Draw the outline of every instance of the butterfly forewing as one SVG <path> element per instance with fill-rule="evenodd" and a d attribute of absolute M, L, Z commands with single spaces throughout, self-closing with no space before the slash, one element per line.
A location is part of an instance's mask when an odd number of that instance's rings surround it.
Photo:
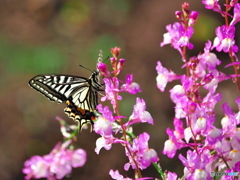
<path fill-rule="evenodd" d="M 65 102 L 71 95 L 75 88 L 84 84 L 88 83 L 88 79 L 86 78 L 74 76 L 64 75 L 39 75 L 32 78 L 29 82 L 30 86 L 32 87 L 44 95 L 52 101 L 60 103 Z"/>

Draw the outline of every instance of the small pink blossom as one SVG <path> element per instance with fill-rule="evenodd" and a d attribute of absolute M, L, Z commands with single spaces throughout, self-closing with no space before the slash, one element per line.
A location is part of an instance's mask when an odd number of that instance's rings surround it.
<path fill-rule="evenodd" d="M 130 119 L 125 125 L 125 126 L 129 126 L 135 123 L 141 123 L 139 122 L 143 123 L 146 122 L 153 125 L 154 124 L 153 119 L 151 115 L 147 110 L 146 112 L 146 105 L 144 100 L 140 98 L 137 98 L 136 100 L 136 104 L 134 105 L 134 109 L 132 114 L 129 119 Z"/>
<path fill-rule="evenodd" d="M 137 92 L 141 92 L 141 90 L 139 84 L 138 84 L 135 82 L 133 82 L 133 75 L 131 74 L 129 75 L 127 75 L 126 78 L 126 83 L 122 85 L 121 90 L 121 91 L 125 92 L 129 92 L 131 94 L 136 94 Z"/>
<path fill-rule="evenodd" d="M 234 26 L 230 26 L 228 27 L 225 25 L 221 26 L 216 28 L 216 36 L 218 36 L 214 39 L 214 43 L 212 49 L 215 48 L 216 48 L 216 50 L 220 52 L 220 51 L 224 51 L 225 53 L 230 51 L 230 48 L 235 54 L 238 50 L 238 46 L 235 45 L 235 39 L 234 41 L 235 33 L 235 28 Z"/>
<path fill-rule="evenodd" d="M 136 166 L 133 160 L 134 159 L 140 169 L 145 169 L 149 166 L 150 166 L 152 162 L 154 162 L 156 163 L 159 159 L 155 150 L 151 149 L 149 149 L 148 145 L 148 141 L 150 137 L 149 134 L 145 133 L 140 134 L 137 138 L 133 140 L 132 147 L 130 147 L 130 151 L 129 153 L 126 149 L 126 155 L 128 156 L 129 160 L 129 162 L 124 165 L 124 169 L 127 171 L 131 166 L 134 169 L 136 169 Z"/>
<path fill-rule="evenodd" d="M 181 24 L 177 22 L 176 22 L 172 25 L 170 24 L 166 26 L 166 28 L 168 32 L 163 35 L 164 37 L 163 41 L 160 45 L 161 47 L 167 44 L 171 44 L 173 47 L 181 52 L 181 47 L 186 46 L 190 49 L 193 49 L 193 44 L 189 42 L 190 39 L 193 34 L 194 30 L 191 26 L 186 29 L 185 29 L 184 25 Z"/>
<path fill-rule="evenodd" d="M 164 91 L 167 84 L 169 82 L 174 81 L 172 80 L 177 79 L 177 76 L 173 72 L 168 70 L 164 67 L 162 65 L 160 61 L 158 61 L 157 64 L 156 68 L 158 75 L 156 78 L 157 84 L 158 89 L 162 92 Z"/>
<path fill-rule="evenodd" d="M 51 152 L 52 153 L 42 156 L 34 156 L 30 159 L 25 162 L 24 164 L 23 173 L 26 174 L 25 179 L 26 180 L 44 178 L 52 179 L 56 178 L 57 179 L 61 179 L 72 172 L 72 168 L 85 166 L 84 165 L 86 161 L 86 151 L 82 149 L 78 149 L 74 150 L 70 149 L 66 149 L 69 145 L 70 141 L 71 140 L 67 141 L 63 144 L 58 143 L 55 147 Z"/>

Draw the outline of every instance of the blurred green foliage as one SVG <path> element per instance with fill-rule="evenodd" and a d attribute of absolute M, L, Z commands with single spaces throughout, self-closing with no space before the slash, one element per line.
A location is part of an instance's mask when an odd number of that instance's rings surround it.
<path fill-rule="evenodd" d="M 195 25 L 194 26 L 194 33 L 192 39 L 193 41 L 202 42 L 206 42 L 206 40 L 212 40 L 213 37 L 215 37 L 215 28 L 220 25 L 221 25 L 221 21 L 220 23 L 216 18 L 216 17 L 211 16 L 206 13 L 201 13 L 203 14 L 200 14 L 198 19 Z"/>
<path fill-rule="evenodd" d="M 116 1 L 110 0 L 106 0 L 103 5 L 99 8 L 98 16 L 99 20 L 101 20 L 106 23 L 112 25 L 119 25 L 125 21 L 128 16 L 128 13 L 130 9 L 130 5 L 128 1 L 126 0 Z"/>
<path fill-rule="evenodd" d="M 25 72 L 33 73 L 37 73 L 35 72 L 42 73 L 54 73 L 58 71 L 63 66 L 66 61 L 65 55 L 61 51 L 61 50 L 54 47 L 50 45 L 29 47 L 29 45 L 19 44 L 10 44 L 4 41 L 5 40 L 0 40 L 0 58 L 3 63 L 4 69 L 5 67 L 5 72 L 10 73 L 27 73 Z"/>
<path fill-rule="evenodd" d="M 94 42 L 91 46 L 93 48 L 89 48 L 87 52 L 89 55 L 91 59 L 96 59 L 96 54 L 99 52 L 100 48 L 103 52 L 103 60 L 104 60 L 109 56 L 111 56 L 110 49 L 116 46 L 121 47 L 121 43 L 118 39 L 113 36 L 110 35 L 110 34 L 106 34 L 101 36 L 96 37 L 96 38 Z M 96 64 L 96 61 L 95 62 Z"/>
<path fill-rule="evenodd" d="M 70 24 L 82 23 L 86 21 L 89 17 L 89 14 L 90 12 L 88 4 L 83 0 L 68 0 L 61 9 L 61 16 L 65 22 L 69 23 Z"/>

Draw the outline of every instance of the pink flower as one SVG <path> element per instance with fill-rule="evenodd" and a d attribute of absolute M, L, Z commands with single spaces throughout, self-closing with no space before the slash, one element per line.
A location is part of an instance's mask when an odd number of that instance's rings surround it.
<path fill-rule="evenodd" d="M 212 9 L 217 12 L 221 12 L 221 8 L 218 2 L 220 0 L 203 0 L 202 2 L 205 6 L 206 9 Z"/>
<path fill-rule="evenodd" d="M 177 174 L 176 173 L 168 172 L 167 172 L 166 176 L 166 180 L 177 180 Z"/>
<path fill-rule="evenodd" d="M 44 157 L 38 156 L 32 156 L 29 160 L 25 161 L 23 170 L 22 171 L 25 175 L 26 173 L 25 180 L 29 180 L 35 178 L 33 179 L 46 178 L 54 175 L 49 171 L 49 166 L 50 168 L 51 161 L 48 161 L 48 160 L 47 156 L 42 156 Z"/>
<path fill-rule="evenodd" d="M 240 21 L 240 3 L 236 3 L 238 4 L 235 4 L 234 9 L 234 13 L 233 18 L 230 24 L 230 26 L 234 26 L 236 23 Z"/>
<path fill-rule="evenodd" d="M 97 67 L 100 71 L 103 76 L 106 77 L 110 77 L 110 73 L 111 74 L 108 70 L 106 64 L 102 63 L 98 63 L 97 66 Z"/>
<path fill-rule="evenodd" d="M 86 152 L 82 149 L 78 149 L 74 150 L 70 149 L 66 149 L 69 145 L 71 141 L 70 140 L 62 144 L 58 143 L 51 152 L 50 154 L 42 156 L 34 156 L 28 160 L 24 163 L 23 173 L 26 174 L 25 179 L 28 180 L 33 179 L 31 178 L 37 179 L 41 178 L 56 179 L 54 178 L 61 179 L 72 172 L 72 167 L 81 167 L 85 164 L 86 160 Z"/>
<path fill-rule="evenodd" d="M 173 158 L 175 155 L 178 148 L 175 143 L 175 142 L 170 139 L 169 139 L 167 140 L 166 140 L 164 144 L 164 148 L 162 153 L 166 155 L 170 158 Z"/>
<path fill-rule="evenodd" d="M 101 98 L 101 102 L 102 101 L 110 100 L 112 105 L 113 105 L 114 110 L 116 107 L 116 102 L 117 100 L 121 100 L 122 98 L 119 94 L 118 96 L 119 88 L 118 90 L 119 86 L 119 82 L 117 78 L 114 78 L 110 79 L 104 78 L 103 80 L 105 84 L 105 91 L 106 95 L 105 96 Z"/>
<path fill-rule="evenodd" d="M 135 179 L 134 177 L 134 179 L 126 177 L 125 179 L 121 174 L 120 174 L 118 170 L 115 171 L 111 169 L 109 172 L 110 175 L 112 179 L 121 180 L 141 180 L 152 179 L 154 178 L 148 177 L 141 178 Z"/>
<path fill-rule="evenodd" d="M 133 140 L 132 147 L 130 147 L 130 151 L 129 153 L 126 149 L 126 155 L 128 156 L 129 160 L 129 162 L 124 165 L 124 169 L 127 171 L 130 167 L 130 166 L 134 169 L 136 169 L 136 166 L 132 159 L 134 159 L 140 169 L 145 169 L 150 166 L 152 162 L 154 162 L 156 163 L 159 159 L 155 150 L 151 149 L 149 149 L 148 145 L 148 141 L 150 137 L 149 134 L 145 133 L 140 134 L 139 137 Z"/>
<path fill-rule="evenodd" d="M 236 27 L 232 26 L 227 27 L 226 25 L 222 25 L 224 26 L 218 27 L 216 29 L 216 36 L 218 36 L 214 39 L 214 43 L 212 49 L 215 48 L 216 48 L 216 50 L 220 52 L 220 51 L 224 51 L 225 53 L 230 51 L 231 48 L 232 50 L 232 52 L 236 53 L 238 50 L 238 46 L 235 45 L 235 39 L 234 41 L 235 33 L 235 28 Z"/>
<path fill-rule="evenodd" d="M 134 105 L 134 109 L 132 114 L 129 119 L 131 119 L 123 126 L 129 126 L 135 123 L 139 123 L 139 122 L 143 123 L 146 122 L 153 125 L 154 124 L 153 119 L 149 112 L 147 111 L 146 110 L 146 105 L 144 100 L 139 98 L 136 99 L 136 104 Z"/>
<path fill-rule="evenodd" d="M 189 42 L 190 39 L 193 34 L 194 30 L 191 26 L 186 29 L 185 29 L 184 25 L 181 24 L 177 22 L 176 22 L 172 25 L 170 24 L 166 26 L 166 28 L 168 32 L 163 35 L 164 37 L 163 41 L 160 45 L 161 47 L 167 44 L 171 44 L 173 47 L 181 52 L 180 47 L 186 46 L 190 49 L 193 49 L 193 44 Z"/>
<path fill-rule="evenodd" d="M 133 78 L 133 75 L 131 74 L 129 75 L 127 75 L 126 78 L 126 83 L 122 85 L 121 90 L 123 92 L 129 92 L 131 94 L 136 94 L 137 92 L 141 92 L 141 90 L 139 84 L 135 83 L 137 82 L 132 82 Z"/>
<path fill-rule="evenodd" d="M 173 72 L 168 70 L 164 67 L 162 65 L 160 61 L 158 61 L 157 64 L 156 68 L 158 75 L 156 79 L 157 83 L 157 85 L 158 89 L 162 92 L 164 91 L 167 84 L 169 82 L 174 81 L 172 80 L 177 79 L 177 76 Z"/>
<path fill-rule="evenodd" d="M 106 150 L 110 150 L 112 146 L 112 144 L 117 143 L 121 143 L 123 144 L 128 143 L 123 140 L 120 140 L 116 138 L 111 135 L 109 136 L 104 136 L 97 139 L 96 144 L 96 146 L 95 151 L 98 155 L 99 153 L 102 148 L 105 148 Z"/>

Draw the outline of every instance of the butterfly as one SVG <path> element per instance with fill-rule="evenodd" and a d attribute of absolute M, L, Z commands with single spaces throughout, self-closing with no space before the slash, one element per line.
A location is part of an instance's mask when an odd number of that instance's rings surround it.
<path fill-rule="evenodd" d="M 103 91 L 103 84 L 100 83 L 100 73 L 98 69 L 92 72 L 91 77 L 87 78 L 78 76 L 58 74 L 48 74 L 38 75 L 34 77 L 29 81 L 29 85 L 33 88 L 41 93 L 45 96 L 50 100 L 54 102 L 61 103 L 66 103 L 67 107 L 64 110 L 65 113 L 76 122 L 78 122 L 78 127 L 81 132 L 83 126 L 87 124 L 91 124 L 91 132 L 92 130 L 93 122 L 96 118 L 95 111 L 98 104 L 98 97 L 99 91 Z M 98 62 L 102 62 L 102 50 L 99 54 Z"/>

